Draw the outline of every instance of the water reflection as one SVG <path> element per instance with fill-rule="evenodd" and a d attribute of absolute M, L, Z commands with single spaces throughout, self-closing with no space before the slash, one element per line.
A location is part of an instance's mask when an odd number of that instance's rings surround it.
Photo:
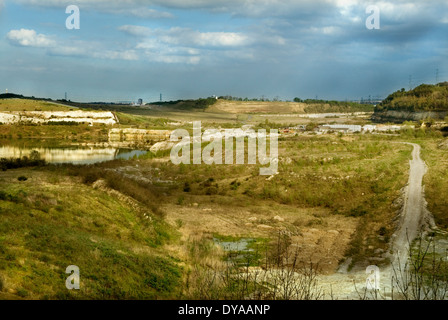
<path fill-rule="evenodd" d="M 131 159 L 131 158 L 146 154 L 148 151 L 115 148 L 110 147 L 106 148 L 84 147 L 68 147 L 48 148 L 42 147 L 32 148 L 28 148 L 13 146 L 0 146 L 0 158 L 20 158 L 24 156 L 29 156 L 33 150 L 39 152 L 41 159 L 45 159 L 48 163 L 61 163 L 84 164 L 90 164 L 117 159 Z"/>

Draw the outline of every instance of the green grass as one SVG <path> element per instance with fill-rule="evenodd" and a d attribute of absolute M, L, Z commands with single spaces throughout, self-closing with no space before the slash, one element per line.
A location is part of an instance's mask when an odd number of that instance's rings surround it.
<path fill-rule="evenodd" d="M 30 180 L 22 183 L 11 181 L 2 187 L 2 192 L 7 195 L 0 200 L 0 267 L 4 289 L 12 289 L 18 296 L 30 299 L 143 299 L 172 298 L 177 296 L 183 271 L 178 265 L 179 261 L 162 250 L 162 245 L 176 236 L 170 227 L 154 216 L 148 220 L 112 196 L 82 184 L 67 184 L 67 180 L 58 185 L 42 184 L 42 175 L 29 169 L 26 173 Z M 65 268 L 70 265 L 76 265 L 80 268 L 81 278 L 81 291 L 65 289 Z"/>
<path fill-rule="evenodd" d="M 21 145 L 27 144 L 32 145 L 57 146 L 70 144 L 74 142 L 108 142 L 108 136 L 109 128 L 105 125 L 100 125 L 90 126 L 86 124 L 72 125 L 35 125 L 16 124 L 12 125 L 0 125 L 0 143 L 4 144 Z"/>
<path fill-rule="evenodd" d="M 168 123 L 170 120 L 166 118 L 153 118 L 145 116 L 139 115 L 135 115 L 121 112 L 117 112 L 116 114 L 118 118 L 120 125 L 125 126 L 130 126 L 147 129 L 160 130 L 167 130 L 167 128 L 174 128 L 173 126 L 169 126 Z"/>
<path fill-rule="evenodd" d="M 448 178 L 448 149 L 441 143 L 446 142 L 446 139 L 441 138 L 437 139 L 429 138 L 423 138 L 418 141 L 422 146 L 422 157 L 428 167 L 428 171 L 424 178 L 423 183 L 425 186 L 425 197 L 428 204 L 427 208 L 433 215 L 437 225 L 445 230 L 448 230 Z"/>
<path fill-rule="evenodd" d="M 218 243 L 223 242 L 229 242 L 240 243 L 244 238 L 247 242 L 246 248 L 238 248 L 235 250 L 226 250 L 224 257 L 223 257 L 225 261 L 231 261 L 237 265 L 252 266 L 260 266 L 267 253 L 269 245 L 269 239 L 256 237 L 247 237 L 241 236 L 237 237 L 233 236 L 223 235 L 216 233 L 212 236 Z"/>
<path fill-rule="evenodd" d="M 40 100 L 24 99 L 0 99 L 0 111 L 9 111 L 7 112 L 14 111 L 65 111 L 76 110 L 76 108 L 73 108 L 62 105 L 56 103 L 52 103 Z"/>

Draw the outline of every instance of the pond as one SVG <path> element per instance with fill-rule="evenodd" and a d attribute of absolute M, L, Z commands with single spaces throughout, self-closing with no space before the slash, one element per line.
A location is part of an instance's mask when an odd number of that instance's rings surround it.
<path fill-rule="evenodd" d="M 225 239 L 214 237 L 213 239 L 214 243 L 222 247 L 225 252 L 225 261 L 232 262 L 238 265 L 257 266 L 263 256 L 266 249 L 266 242 L 264 239 L 248 238 L 229 238 Z"/>
<path fill-rule="evenodd" d="M 255 240 L 251 238 L 246 238 L 236 239 L 233 241 L 223 241 L 219 239 L 215 238 L 212 240 L 217 244 L 221 246 L 225 251 L 253 251 L 253 249 L 248 248 L 251 243 Z"/>
<path fill-rule="evenodd" d="M 25 147 L 8 145 L 0 146 L 0 158 L 19 158 L 30 155 L 33 150 L 39 152 L 40 157 L 50 163 L 60 163 L 83 164 L 91 164 L 118 159 L 122 159 L 126 160 L 143 155 L 150 151 L 117 148 L 109 147 L 83 147 L 79 146 L 61 147 Z"/>

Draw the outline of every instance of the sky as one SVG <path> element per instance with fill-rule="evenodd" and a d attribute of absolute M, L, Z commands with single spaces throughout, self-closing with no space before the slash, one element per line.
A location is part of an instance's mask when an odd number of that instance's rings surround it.
<path fill-rule="evenodd" d="M 163 100 L 191 99 L 227 95 L 246 98 L 291 100 L 297 97 L 342 100 L 353 100 L 371 97 L 383 98 L 396 90 L 448 79 L 448 0 L 411 1 L 317 0 L 99 0 L 0 0 L 0 92 L 6 91 L 31 96 L 63 99 L 66 92 L 68 99 L 75 101 L 135 101 L 140 98 L 147 102 L 158 101 L 161 93 Z M 74 22 L 73 11 L 65 12 L 70 4 L 79 7 L 79 29 L 66 27 Z M 372 5 L 378 9 L 378 22 L 371 17 L 376 11 L 365 10 Z M 367 28 L 366 22 L 376 24 L 376 28 Z"/>

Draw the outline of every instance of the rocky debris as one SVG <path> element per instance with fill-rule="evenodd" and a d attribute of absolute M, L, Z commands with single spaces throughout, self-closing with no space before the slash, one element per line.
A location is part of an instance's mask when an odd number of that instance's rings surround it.
<path fill-rule="evenodd" d="M 175 142 L 167 141 L 161 141 L 163 142 L 158 142 L 153 145 L 150 149 L 151 152 L 155 153 L 158 151 L 168 150 L 172 148 L 176 143 Z"/>
<path fill-rule="evenodd" d="M 109 130 L 109 142 L 136 143 L 148 144 L 154 142 L 165 141 L 169 139 L 171 134 L 171 130 L 148 130 L 144 129 L 122 128 L 114 128 Z"/>
<path fill-rule="evenodd" d="M 268 225 L 260 224 L 261 225 L 257 225 L 257 228 L 268 230 L 270 230 L 274 229 L 273 227 Z"/>
<path fill-rule="evenodd" d="M 441 149 L 447 150 L 448 148 L 448 139 L 446 139 L 438 145 L 438 148 Z"/>
<path fill-rule="evenodd" d="M 290 164 L 292 163 L 292 159 L 289 157 L 285 157 L 287 158 L 283 158 L 280 160 L 286 164 Z"/>
<path fill-rule="evenodd" d="M 285 220 L 285 219 L 279 216 L 276 216 L 272 219 L 280 222 L 284 222 Z"/>

